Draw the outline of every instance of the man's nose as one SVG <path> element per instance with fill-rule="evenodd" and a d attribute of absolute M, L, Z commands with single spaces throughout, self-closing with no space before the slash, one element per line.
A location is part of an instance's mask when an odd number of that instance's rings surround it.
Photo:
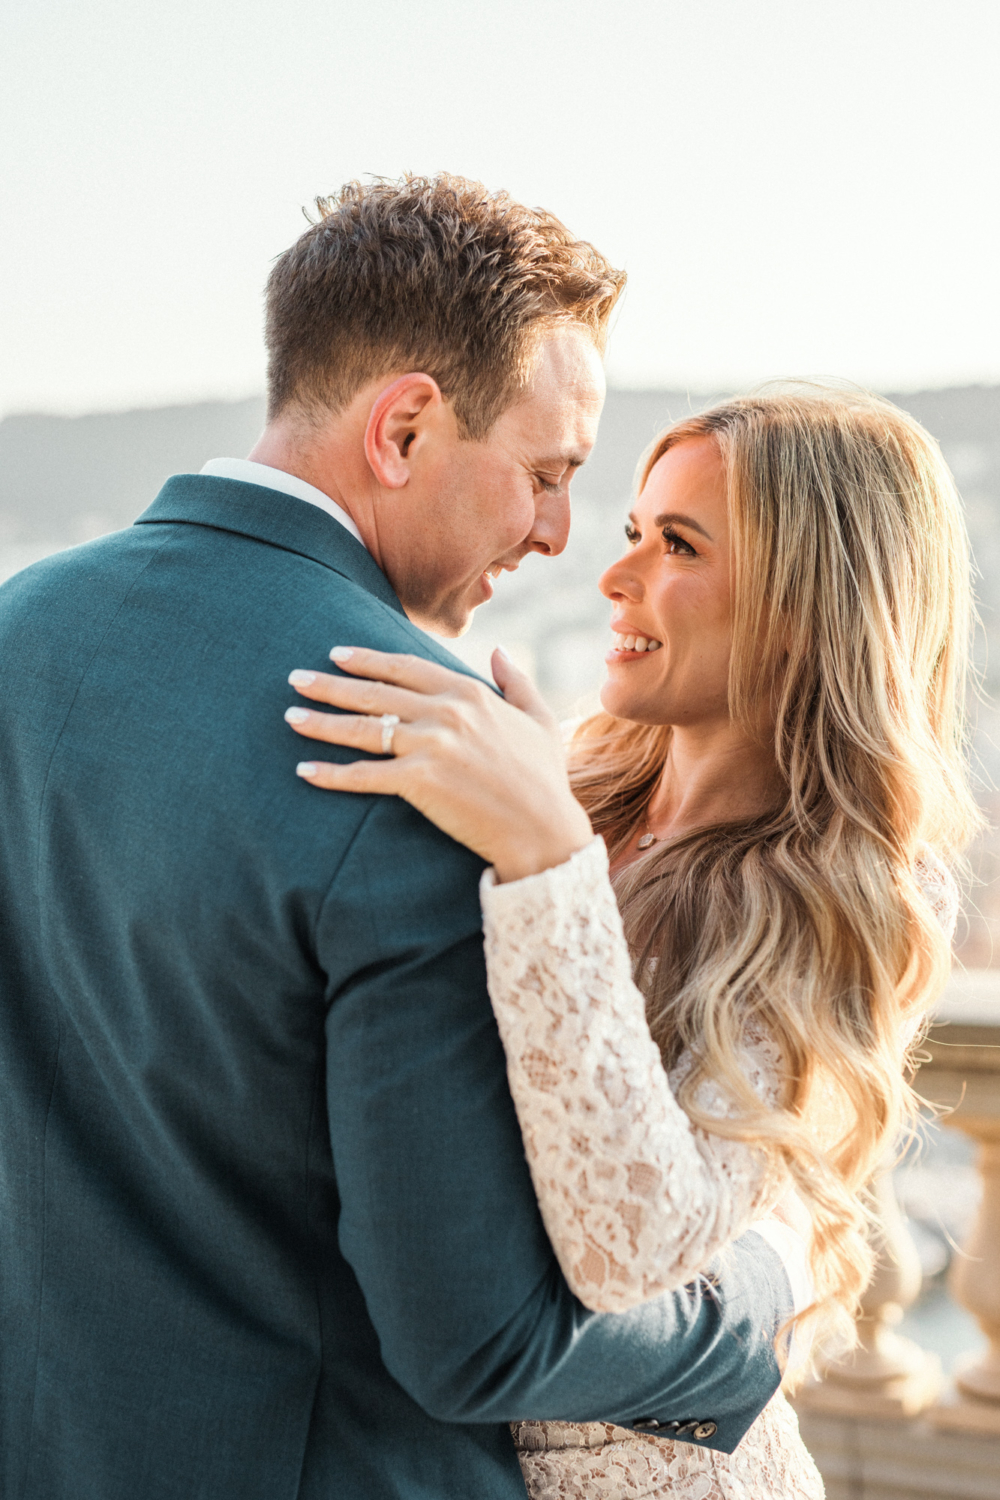
<path fill-rule="evenodd" d="M 534 524 L 527 540 L 529 549 L 554 558 L 564 551 L 569 538 L 571 517 L 569 494 L 567 490 L 554 495 L 548 494 L 544 496 L 536 509 Z"/>

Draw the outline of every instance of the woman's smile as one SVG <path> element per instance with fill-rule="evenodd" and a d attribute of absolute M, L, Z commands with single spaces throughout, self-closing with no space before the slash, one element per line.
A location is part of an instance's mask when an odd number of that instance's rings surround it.
<path fill-rule="evenodd" d="M 609 665 L 643 659 L 647 655 L 661 649 L 663 643 L 650 633 L 634 627 L 623 621 L 613 619 L 611 627 L 613 635 L 613 645 L 606 654 L 605 661 Z"/>

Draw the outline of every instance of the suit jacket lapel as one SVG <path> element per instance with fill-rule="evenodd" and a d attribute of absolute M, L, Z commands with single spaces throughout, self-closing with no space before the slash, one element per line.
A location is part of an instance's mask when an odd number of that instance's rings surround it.
<path fill-rule="evenodd" d="M 338 522 L 319 508 L 292 496 L 254 484 L 207 475 L 173 475 L 135 524 L 188 523 L 236 533 L 307 557 L 343 575 L 405 617 L 405 613 L 390 583 L 362 544 Z"/>

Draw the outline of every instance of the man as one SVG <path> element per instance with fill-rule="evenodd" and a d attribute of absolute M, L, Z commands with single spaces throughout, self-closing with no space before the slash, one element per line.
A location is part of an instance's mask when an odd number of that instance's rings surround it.
<path fill-rule="evenodd" d="M 275 266 L 268 292 L 270 419 L 250 461 L 222 460 L 170 481 L 132 529 L 37 564 L 0 590 L 2 792 L 0 1086 L 3 1212 L 0 1216 L 0 1490 L 21 1500 L 373 1500 L 524 1495 L 507 1421 L 520 1418 L 607 1419 L 732 1449 L 778 1384 L 771 1342 L 793 1303 L 776 1253 L 752 1233 L 735 1246 L 721 1276 L 616 1318 L 588 1314 L 564 1285 L 538 1218 L 485 986 L 475 859 L 396 799 L 321 796 L 293 775 L 299 747 L 282 722 L 290 665 L 322 664 L 336 641 L 453 660 L 417 627 L 457 633 L 490 591 L 490 575 L 534 551 L 555 556 L 568 537 L 570 480 L 594 441 L 603 392 L 599 353 L 623 277 L 553 219 L 458 178 L 348 187 Z"/>

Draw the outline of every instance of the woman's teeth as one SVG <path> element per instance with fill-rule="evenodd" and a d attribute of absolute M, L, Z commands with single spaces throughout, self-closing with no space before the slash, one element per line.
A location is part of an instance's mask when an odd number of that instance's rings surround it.
<path fill-rule="evenodd" d="M 619 651 L 652 652 L 660 648 L 662 644 L 660 641 L 646 638 L 641 636 L 614 634 L 615 649 Z"/>

